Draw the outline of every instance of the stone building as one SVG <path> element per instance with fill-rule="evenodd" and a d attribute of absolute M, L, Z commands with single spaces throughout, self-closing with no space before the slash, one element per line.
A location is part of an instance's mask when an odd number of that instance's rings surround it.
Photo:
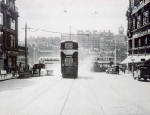
<path fill-rule="evenodd" d="M 9 72 L 13 69 L 15 69 L 17 64 L 16 63 L 18 51 L 18 10 L 16 6 L 15 5 L 15 0 L 0 0 L 0 63 L 0 68 L 3 69 L 7 70 L 7 72 Z"/>
<path fill-rule="evenodd" d="M 91 31 L 87 30 L 85 31 L 81 30 L 77 32 L 77 40 L 79 44 L 79 47 L 84 48 L 83 52 L 84 51 L 86 51 L 85 49 L 89 49 L 92 56 L 93 54 L 97 55 L 102 56 L 108 60 L 114 61 L 115 45 L 116 47 L 117 56 L 116 54 L 117 59 L 117 63 L 121 63 L 126 57 L 127 47 L 126 41 L 126 37 L 124 33 L 124 29 L 121 25 L 118 30 L 118 34 L 115 34 L 110 31 L 110 30 L 106 32 L 105 30 L 103 31 L 99 31 L 95 30 Z"/>
<path fill-rule="evenodd" d="M 135 65 L 139 63 L 142 63 L 142 60 L 146 60 L 145 61 L 150 59 L 150 0 L 129 0 L 129 7 L 127 11 L 128 27 L 128 33 L 127 31 L 128 39 L 128 52 L 129 56 L 128 57 L 124 62 L 129 64 L 130 69 L 131 69 L 131 65 L 133 67 L 132 65 Z"/>
<path fill-rule="evenodd" d="M 32 37 L 28 40 L 28 44 L 29 54 L 28 52 L 29 65 L 33 65 L 37 63 L 39 63 L 39 58 L 42 57 L 55 57 L 60 56 L 60 38 L 58 37 L 46 37 L 48 38 L 44 37 Z"/>

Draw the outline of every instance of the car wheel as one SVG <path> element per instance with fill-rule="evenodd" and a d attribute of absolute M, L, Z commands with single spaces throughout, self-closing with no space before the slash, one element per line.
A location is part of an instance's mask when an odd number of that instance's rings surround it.
<path fill-rule="evenodd" d="M 140 81 L 140 77 L 138 77 L 138 81 Z"/>
<path fill-rule="evenodd" d="M 144 81 L 147 81 L 147 78 L 144 78 Z"/>
<path fill-rule="evenodd" d="M 136 77 L 133 76 L 134 80 L 136 80 Z"/>

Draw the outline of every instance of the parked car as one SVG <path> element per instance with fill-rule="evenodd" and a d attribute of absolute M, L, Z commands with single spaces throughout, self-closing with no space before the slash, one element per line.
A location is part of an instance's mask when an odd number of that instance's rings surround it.
<path fill-rule="evenodd" d="M 109 73 L 111 71 L 111 67 L 109 67 L 106 69 L 106 73 Z"/>
<path fill-rule="evenodd" d="M 109 67 L 106 71 L 106 73 L 113 74 L 119 74 L 119 66 L 111 66 L 113 67 Z"/>
<path fill-rule="evenodd" d="M 150 65 L 141 65 L 140 67 L 139 65 L 136 71 L 134 71 L 134 77 L 133 75 L 134 79 L 138 79 L 139 80 L 144 79 L 146 81 L 148 79 L 150 79 Z"/>

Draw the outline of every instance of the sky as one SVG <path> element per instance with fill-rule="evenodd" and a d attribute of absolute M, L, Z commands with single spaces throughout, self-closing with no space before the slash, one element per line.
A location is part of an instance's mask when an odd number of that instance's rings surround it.
<path fill-rule="evenodd" d="M 19 35 L 20 39 L 24 39 L 24 31 L 23 29 L 25 25 L 25 23 L 27 23 L 29 28 L 34 28 L 34 30 L 28 30 L 28 36 L 42 36 L 44 37 L 53 36 L 54 34 L 54 33 L 38 31 L 34 31 L 37 29 L 43 29 L 51 31 L 57 31 L 63 33 L 69 33 L 71 29 L 72 34 L 77 32 L 77 30 L 96 30 L 101 31 L 106 30 L 106 31 L 110 30 L 116 34 L 118 33 L 118 28 L 122 25 L 125 29 L 126 31 L 127 26 L 127 22 L 126 13 L 128 6 L 128 0 L 42 0 L 17 0 L 16 3 L 17 8 L 18 6 L 19 12 Z M 59 34 L 55 34 L 55 35 L 55 36 L 59 36 Z"/>

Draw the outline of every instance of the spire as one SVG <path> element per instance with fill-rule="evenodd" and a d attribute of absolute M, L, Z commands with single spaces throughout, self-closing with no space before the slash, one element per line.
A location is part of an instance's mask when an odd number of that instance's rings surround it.
<path fill-rule="evenodd" d="M 121 25 L 119 28 L 119 34 L 124 34 L 124 27 Z"/>

